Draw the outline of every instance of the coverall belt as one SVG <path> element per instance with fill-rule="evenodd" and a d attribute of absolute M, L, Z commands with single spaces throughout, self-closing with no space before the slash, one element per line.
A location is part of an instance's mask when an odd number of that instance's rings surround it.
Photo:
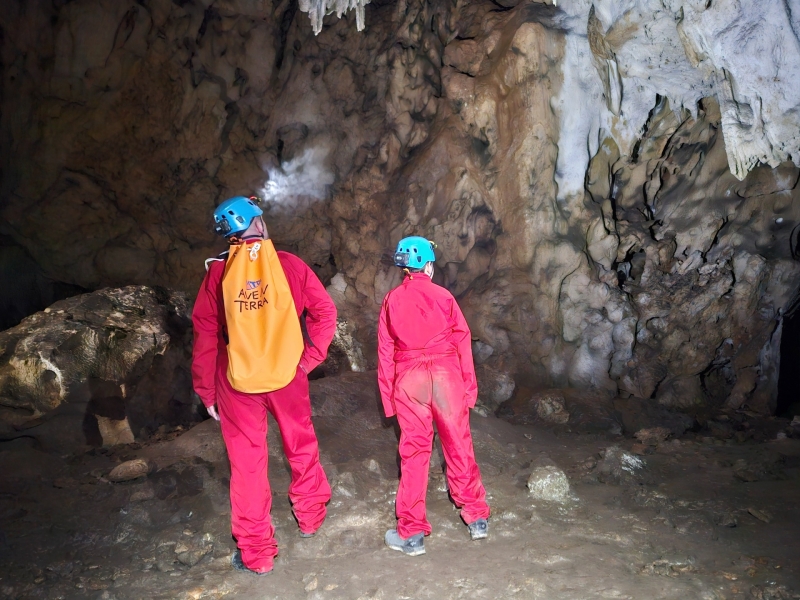
<path fill-rule="evenodd" d="M 396 363 L 427 361 L 445 359 L 454 359 L 458 360 L 458 355 L 454 348 L 439 351 L 401 350 L 396 350 L 394 357 Z"/>

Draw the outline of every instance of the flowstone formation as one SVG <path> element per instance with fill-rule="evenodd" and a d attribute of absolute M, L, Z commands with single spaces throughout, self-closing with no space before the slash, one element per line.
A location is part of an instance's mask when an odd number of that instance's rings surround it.
<path fill-rule="evenodd" d="M 657 2 L 653 0 L 590 3 L 381 1 L 366 6 L 367 29 L 357 33 L 352 13 L 328 19 L 317 37 L 295 2 L 85 2 L 41 2 L 3 5 L 2 169 L 2 232 L 26 248 L 49 277 L 87 288 L 134 283 L 167 285 L 194 293 L 202 276 L 203 259 L 220 250 L 209 225 L 212 206 L 233 194 L 260 192 L 266 197 L 269 228 L 278 245 L 300 253 L 330 287 L 360 369 L 374 364 L 376 316 L 382 297 L 402 276 L 391 264 L 392 247 L 402 235 L 425 235 L 439 244 L 436 280 L 456 294 L 473 331 L 477 360 L 496 372 L 512 374 L 531 389 L 582 388 L 684 408 L 708 405 L 774 411 L 782 321 L 798 293 L 797 227 L 800 222 L 798 15 L 794 2 Z"/>

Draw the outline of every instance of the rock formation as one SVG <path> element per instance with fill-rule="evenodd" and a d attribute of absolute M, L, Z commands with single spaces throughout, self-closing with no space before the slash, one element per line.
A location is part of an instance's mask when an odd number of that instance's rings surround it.
<path fill-rule="evenodd" d="M 719 404 L 768 412 L 774 408 L 782 320 L 797 296 L 800 155 L 798 3 L 627 0 L 566 3 L 404 0 L 374 2 L 366 7 L 366 30 L 357 33 L 352 14 L 329 18 L 318 37 L 293 1 L 181 0 L 47 2 L 39 0 L 0 7 L 3 42 L 0 231 L 25 247 L 50 278 L 91 289 L 122 284 L 164 285 L 195 292 L 205 258 L 218 250 L 209 222 L 213 205 L 231 195 L 256 191 L 266 196 L 270 231 L 278 244 L 301 254 L 330 285 L 362 369 L 374 362 L 375 318 L 383 295 L 401 278 L 388 257 L 398 238 L 414 232 L 438 242 L 437 279 L 459 298 L 487 366 L 525 380 L 532 388 L 592 388 L 676 407 Z"/>
<path fill-rule="evenodd" d="M 348 10 L 354 10 L 356 14 L 357 30 L 362 31 L 365 25 L 364 8 L 371 0 L 299 0 L 299 7 L 301 11 L 309 13 L 309 17 L 314 34 L 319 34 L 322 28 L 324 17 L 328 14 L 335 12 L 339 18 Z"/>
<path fill-rule="evenodd" d="M 0 333 L 0 439 L 8 440 L 23 436 L 36 439 L 46 447 L 71 449 L 87 442 L 110 445 L 134 442 L 134 434 L 152 432 L 161 424 L 190 423 L 198 419 L 187 370 L 190 326 L 185 295 L 142 287 L 131 286 L 124 288 L 103 290 L 62 300 L 26 319 L 19 325 Z"/>

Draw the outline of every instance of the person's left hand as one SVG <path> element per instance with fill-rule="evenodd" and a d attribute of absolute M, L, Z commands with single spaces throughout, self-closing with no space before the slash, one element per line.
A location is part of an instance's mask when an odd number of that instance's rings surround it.
<path fill-rule="evenodd" d="M 206 407 L 208 414 L 215 420 L 220 422 L 220 418 L 217 412 L 216 405 L 211 406 Z"/>

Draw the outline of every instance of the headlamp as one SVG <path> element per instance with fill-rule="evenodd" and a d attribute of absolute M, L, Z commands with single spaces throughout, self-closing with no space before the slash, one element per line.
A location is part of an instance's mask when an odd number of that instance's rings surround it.
<path fill-rule="evenodd" d="M 411 257 L 410 253 L 402 252 L 396 252 L 394 255 L 394 263 L 396 266 L 405 268 L 408 267 L 411 261 Z"/>
<path fill-rule="evenodd" d="M 223 236 L 227 236 L 231 231 L 232 229 L 228 221 L 224 216 L 219 221 L 215 221 L 215 225 L 214 229 L 216 233 Z"/>

